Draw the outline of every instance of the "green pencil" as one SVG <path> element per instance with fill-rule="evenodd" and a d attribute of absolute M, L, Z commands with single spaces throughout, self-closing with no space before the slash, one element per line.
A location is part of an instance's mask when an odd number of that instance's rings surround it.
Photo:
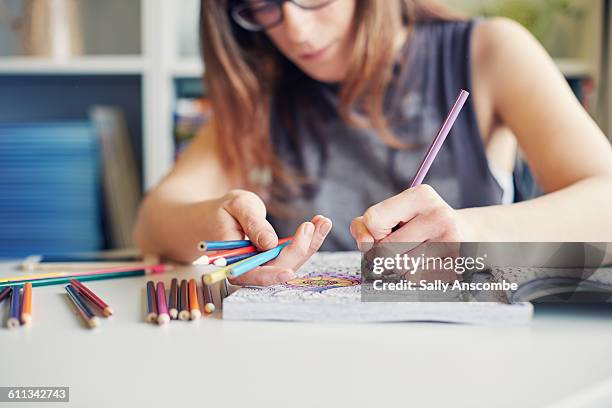
<path fill-rule="evenodd" d="M 87 281 L 111 279 L 130 277 L 138 276 L 142 276 L 146 274 L 145 268 L 140 270 L 118 272 L 114 272 L 77 276 L 73 276 L 50 278 L 43 278 L 36 280 L 30 280 L 33 287 L 54 285 L 68 283 L 73 279 L 80 281 Z M 22 280 L 14 282 L 0 283 L 0 288 L 14 286 L 23 284 Z"/>

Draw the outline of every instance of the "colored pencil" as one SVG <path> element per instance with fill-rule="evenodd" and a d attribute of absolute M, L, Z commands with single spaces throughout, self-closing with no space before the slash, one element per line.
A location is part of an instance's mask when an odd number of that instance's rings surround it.
<path fill-rule="evenodd" d="M 198 248 L 202 251 L 221 250 L 226 250 L 246 247 L 252 245 L 252 242 L 248 240 L 230 240 L 228 241 L 202 241 L 198 244 Z"/>
<path fill-rule="evenodd" d="M 114 273 L 122 273 L 137 272 L 147 274 L 152 273 L 154 274 L 163 272 L 170 268 L 166 265 L 162 264 L 155 264 L 157 265 L 130 267 L 122 267 L 102 269 L 77 272 L 52 272 L 41 274 L 28 275 L 5 278 L 0 279 L 0 287 L 7 283 L 17 283 L 34 282 L 45 279 L 60 278 L 73 278 L 86 276 L 99 275 Z"/>
<path fill-rule="evenodd" d="M 29 326 L 32 321 L 32 302 L 33 298 L 32 289 L 32 284 L 28 282 L 24 285 L 23 294 L 21 316 L 21 321 L 23 325 Z"/>
<path fill-rule="evenodd" d="M 240 261 L 255 255 L 260 252 L 250 252 L 252 253 L 248 253 L 237 255 L 226 257 L 220 257 L 214 260 L 213 264 L 216 266 L 223 267 Z"/>
<path fill-rule="evenodd" d="M 189 308 L 188 301 L 189 303 L 188 290 L 188 284 L 186 279 L 182 279 L 180 286 L 180 308 L 178 316 L 179 320 L 183 320 L 184 321 L 189 320 L 190 316 Z"/>
<path fill-rule="evenodd" d="M 215 308 L 211 287 L 205 283 L 204 284 L 204 279 L 202 279 L 202 287 L 204 306 L 204 312 L 208 314 L 214 313 L 215 309 Z M 205 276 L 203 274 L 202 278 Z"/>
<path fill-rule="evenodd" d="M 11 287 L 5 287 L 0 293 L 0 303 L 11 294 Z"/>
<path fill-rule="evenodd" d="M 284 247 L 288 245 L 291 241 L 289 241 L 270 250 L 262 252 L 258 254 L 241 261 L 229 266 L 227 266 L 204 276 L 205 282 L 208 284 L 219 282 L 228 277 L 237 277 L 271 260 L 277 257 L 281 252 Z"/>
<path fill-rule="evenodd" d="M 178 282 L 176 278 L 173 278 L 171 282 L 171 286 L 169 298 L 169 314 L 172 319 L 177 319 L 178 315 L 178 299 L 179 295 L 178 290 Z"/>
<path fill-rule="evenodd" d="M 84 297 L 100 310 L 106 317 L 111 316 L 113 312 L 112 308 L 91 290 L 82 283 L 76 279 L 72 279 L 70 282 L 75 289 Z"/>
<path fill-rule="evenodd" d="M 152 323 L 156 322 L 158 317 L 158 312 L 156 298 L 155 285 L 153 281 L 148 281 L 146 286 L 147 298 L 147 313 L 146 320 Z"/>
<path fill-rule="evenodd" d="M 168 311 L 166 297 L 166 293 L 164 283 L 160 281 L 157 284 L 156 294 L 158 313 L 157 322 L 161 325 L 167 324 L 170 320 L 170 317 Z"/>
<path fill-rule="evenodd" d="M 248 254 L 255 255 L 259 250 L 255 246 L 251 245 L 249 246 L 235 249 L 219 251 L 212 254 L 203 255 L 197 259 L 192 263 L 195 265 L 206 265 L 212 263 L 217 260 L 221 258 L 226 258 L 239 255 Z M 285 243 L 292 239 L 292 237 L 287 237 L 278 240 L 278 245 Z M 216 265 L 219 266 L 226 266 L 224 265 Z"/>
<path fill-rule="evenodd" d="M 434 139 L 420 165 L 410 186 L 412 188 L 422 184 L 423 181 L 448 135 L 455 123 L 463 107 L 469 96 L 468 92 L 464 90 L 461 90 L 457 98 L 457 99 L 443 125 Z"/>
<path fill-rule="evenodd" d="M 21 286 L 13 286 L 11 293 L 11 299 L 9 317 L 7 321 L 7 328 L 12 329 L 18 327 L 20 324 L 20 294 Z"/>
<path fill-rule="evenodd" d="M 123 278 L 146 275 L 146 270 L 135 270 L 133 271 L 103 273 L 78 276 L 79 282 L 110 279 Z M 67 276 L 46 278 L 26 281 L 31 282 L 34 287 L 54 285 L 68 283 L 75 277 L 72 275 Z M 0 283 L 0 288 L 10 286 L 20 285 L 26 282 L 17 281 L 19 282 L 12 282 Z"/>
<path fill-rule="evenodd" d="M 73 286 L 69 284 L 65 288 L 69 296 L 76 308 L 82 318 L 88 326 L 90 328 L 94 328 L 100 325 L 100 321 L 96 315 L 92 311 L 87 304 L 85 300 Z"/>
<path fill-rule="evenodd" d="M 198 320 L 201 316 L 201 311 L 199 305 L 197 286 L 195 279 L 190 279 L 188 283 L 189 301 L 189 307 L 191 320 Z"/>

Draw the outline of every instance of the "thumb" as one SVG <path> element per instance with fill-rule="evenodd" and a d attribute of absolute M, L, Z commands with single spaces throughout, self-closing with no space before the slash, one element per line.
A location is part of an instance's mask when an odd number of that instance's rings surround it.
<path fill-rule="evenodd" d="M 264 250 L 270 249 L 274 247 L 278 244 L 278 238 L 272 226 L 266 219 L 266 212 L 265 205 L 261 199 L 256 194 L 246 191 L 237 191 L 230 194 L 230 198 L 225 203 L 223 207 L 240 225 L 242 229 L 247 236 L 259 249 Z"/>

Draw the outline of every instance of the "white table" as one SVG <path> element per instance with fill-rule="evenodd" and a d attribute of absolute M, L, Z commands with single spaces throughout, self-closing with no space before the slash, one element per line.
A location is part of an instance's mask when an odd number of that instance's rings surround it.
<path fill-rule="evenodd" d="M 94 330 L 85 329 L 66 297 L 63 285 L 34 288 L 34 322 L 32 328 L 0 329 L 0 386 L 70 386 L 70 407 L 128 407 L 137 406 L 190 407 L 259 406 L 304 407 L 331 406 L 403 406 L 539 407 L 553 403 L 612 377 L 612 308 L 554 307 L 537 308 L 534 322 L 528 326 L 503 328 L 427 323 L 385 324 L 329 324 L 223 321 L 218 316 L 205 318 L 198 322 L 174 322 L 163 328 L 144 322 L 144 287 L 147 277 L 87 283 L 114 307 L 116 314 Z M 173 277 L 199 277 L 202 270 L 182 269 L 162 276 L 167 285 Z M 0 264 L 0 275 L 9 276 L 11 264 Z M 61 405 L 47 403 L 31 404 L 15 403 L 15 407 Z M 7 312 L 6 301 L 0 314 L 4 323 Z"/>

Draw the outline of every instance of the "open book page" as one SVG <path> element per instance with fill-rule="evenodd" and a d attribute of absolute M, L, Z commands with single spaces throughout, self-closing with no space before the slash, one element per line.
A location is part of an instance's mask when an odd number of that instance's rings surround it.
<path fill-rule="evenodd" d="M 514 305 L 491 302 L 463 302 L 458 299 L 422 302 L 417 301 L 389 302 L 362 302 L 361 273 L 360 264 L 362 255 L 358 252 L 337 252 L 335 253 L 319 253 L 312 257 L 298 272 L 296 278 L 283 284 L 266 287 L 243 287 L 224 300 L 223 307 L 223 318 L 228 319 L 285 320 L 351 322 L 420 321 L 441 321 L 445 322 L 501 324 L 506 323 L 525 323 L 531 318 L 532 312 L 531 304 Z"/>
<path fill-rule="evenodd" d="M 519 289 L 512 293 L 508 291 L 507 296 L 513 302 L 534 300 L 540 297 L 556 294 L 589 291 L 612 293 L 612 267 L 590 268 L 544 268 L 522 267 L 497 267 L 491 269 L 491 274 L 494 281 L 500 281 L 505 280 L 519 285 Z"/>

